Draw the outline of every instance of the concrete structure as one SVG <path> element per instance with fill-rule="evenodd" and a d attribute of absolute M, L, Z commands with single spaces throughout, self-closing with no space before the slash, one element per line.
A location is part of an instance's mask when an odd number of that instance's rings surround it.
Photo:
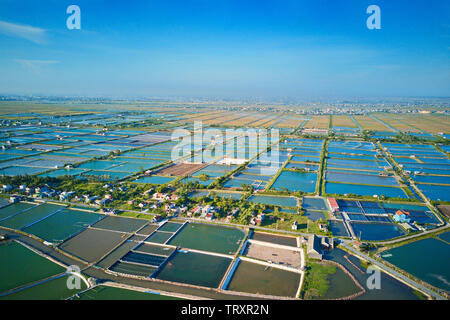
<path fill-rule="evenodd" d="M 314 235 L 309 236 L 308 240 L 307 249 L 307 253 L 310 258 L 315 259 L 322 260 L 322 253 L 321 249 L 320 240 L 317 236 L 313 234 Z"/>

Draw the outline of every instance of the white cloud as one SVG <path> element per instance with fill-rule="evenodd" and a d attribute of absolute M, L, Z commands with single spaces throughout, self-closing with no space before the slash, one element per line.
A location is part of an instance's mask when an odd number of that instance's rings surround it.
<path fill-rule="evenodd" d="M 59 62 L 60 61 L 52 60 L 40 60 L 20 59 L 14 59 L 14 61 L 19 63 L 20 64 L 24 67 L 36 73 L 40 73 L 43 67 L 48 66 L 46 65 L 58 64 Z"/>
<path fill-rule="evenodd" d="M 38 44 L 44 44 L 47 42 L 46 37 L 46 30 L 41 28 L 26 25 L 22 25 L 8 22 L 0 20 L 0 34 L 3 34 L 9 36 L 23 38 Z"/>

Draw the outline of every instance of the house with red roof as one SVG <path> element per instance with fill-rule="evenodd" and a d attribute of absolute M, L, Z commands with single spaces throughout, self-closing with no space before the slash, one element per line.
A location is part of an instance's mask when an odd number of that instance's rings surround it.
<path fill-rule="evenodd" d="M 410 213 L 404 210 L 397 210 L 393 217 L 394 220 L 401 223 L 408 222 L 410 222 L 410 217 L 409 219 Z"/>
<path fill-rule="evenodd" d="M 332 212 L 335 212 L 339 210 L 339 206 L 335 198 L 327 198 L 327 201 L 329 205 Z"/>

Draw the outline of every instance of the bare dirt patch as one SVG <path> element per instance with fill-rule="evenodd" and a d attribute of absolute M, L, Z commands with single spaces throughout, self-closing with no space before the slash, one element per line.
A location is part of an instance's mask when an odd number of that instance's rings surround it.
<path fill-rule="evenodd" d="M 180 176 L 189 175 L 207 166 L 207 164 L 197 164 L 181 163 L 179 164 L 175 164 L 160 170 L 156 173 L 163 175 L 172 176 Z"/>
<path fill-rule="evenodd" d="M 246 256 L 262 260 L 269 261 L 282 265 L 299 269 L 301 265 L 301 259 L 300 252 L 292 250 L 285 249 L 266 246 L 254 243 L 248 243 L 244 253 Z"/>

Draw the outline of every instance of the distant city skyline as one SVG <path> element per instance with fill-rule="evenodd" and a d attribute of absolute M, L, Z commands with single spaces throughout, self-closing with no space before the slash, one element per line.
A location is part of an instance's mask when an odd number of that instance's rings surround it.
<path fill-rule="evenodd" d="M 0 94 L 132 97 L 172 96 L 221 98 L 308 99 L 343 97 L 450 97 L 450 2 L 440 1 L 249 1 L 220 0 L 112 2 L 108 1 L 19 1 L 0 2 Z M 66 28 L 67 6 L 77 4 L 81 10 L 81 30 L 70 30 Z M 381 8 L 381 30 L 370 30 L 366 27 L 367 7 L 373 4 Z"/>

